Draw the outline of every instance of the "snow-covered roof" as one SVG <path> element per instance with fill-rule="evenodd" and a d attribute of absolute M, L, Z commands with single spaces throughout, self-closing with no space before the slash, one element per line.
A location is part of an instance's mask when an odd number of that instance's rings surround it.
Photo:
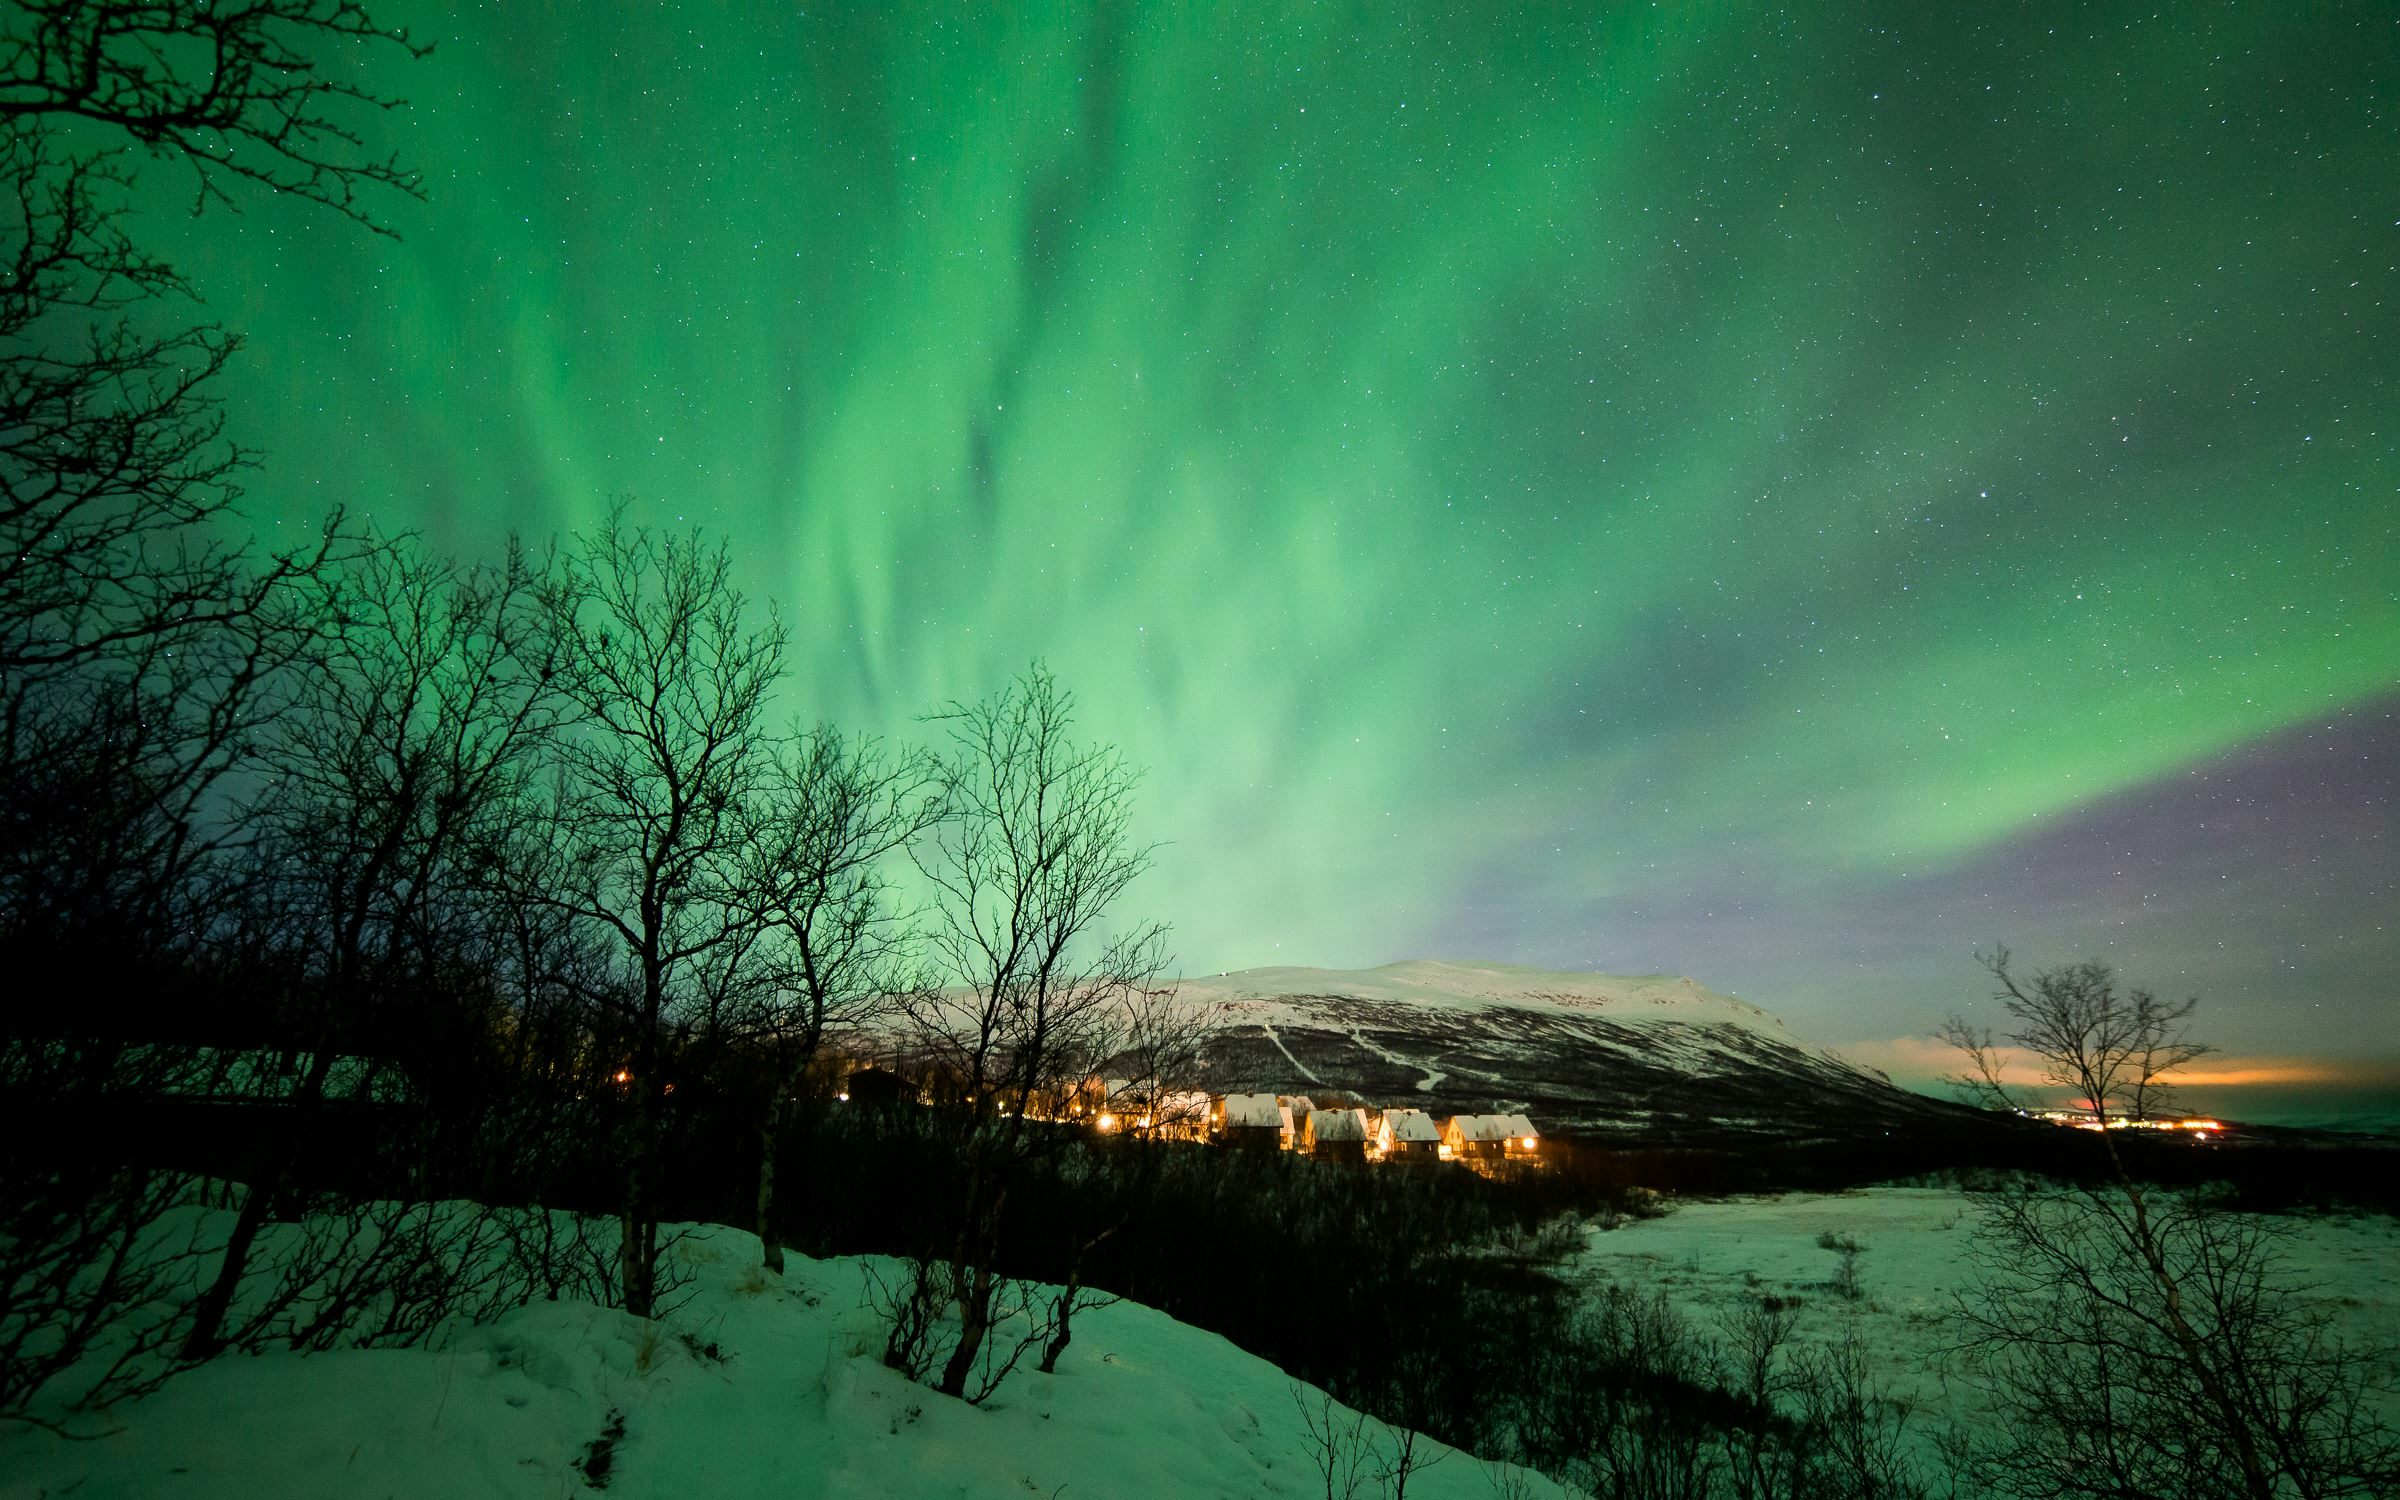
<path fill-rule="evenodd" d="M 1495 1114 L 1466 1115 L 1462 1114 L 1450 1118 L 1444 1125 L 1443 1136 L 1465 1142 L 1494 1141 L 1503 1140 L 1514 1134 L 1509 1127 L 1509 1117 Z"/>
<path fill-rule="evenodd" d="M 1502 1122 L 1504 1134 L 1511 1137 L 1535 1137 L 1539 1134 L 1526 1115 L 1519 1113 L 1513 1113 L 1495 1117 Z"/>
<path fill-rule="evenodd" d="M 1309 1143 L 1358 1141 L 1363 1143 L 1368 1137 L 1364 1110 L 1359 1109 L 1318 1109 L 1308 1115 L 1307 1134 Z"/>
<path fill-rule="evenodd" d="M 1379 1134 L 1388 1142 L 1438 1142 L 1440 1133 L 1432 1117 L 1423 1110 L 1409 1108 L 1384 1111 L 1382 1115 Z"/>
<path fill-rule="evenodd" d="M 1269 1093 L 1251 1094 L 1229 1094 L 1224 1097 L 1222 1123 L 1227 1128 L 1257 1127 L 1281 1128 L 1282 1118 L 1276 1096 Z"/>

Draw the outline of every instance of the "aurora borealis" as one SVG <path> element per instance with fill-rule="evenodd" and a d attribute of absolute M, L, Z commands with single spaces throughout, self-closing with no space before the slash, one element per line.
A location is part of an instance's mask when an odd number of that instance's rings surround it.
<path fill-rule="evenodd" d="M 793 711 L 890 733 L 1042 656 L 1080 696 L 1085 726 L 1146 768 L 1143 830 L 1168 845 L 1138 891 L 1192 970 L 1445 956 L 1699 977 L 1838 1045 L 1916 1035 L 1985 992 L 1969 952 L 2002 940 L 2036 963 L 2097 955 L 2161 990 L 2202 996 L 2204 1032 L 2237 1054 L 2367 1066 L 2400 1053 L 2400 453 L 2400 13 L 2368 3 L 2321 7 L 1754 7 L 434 5 L 386 9 L 437 50 L 387 80 L 414 108 L 376 126 L 427 175 L 428 202 L 387 205 L 397 242 L 273 203 L 176 225 L 176 260 L 248 348 L 227 395 L 234 431 L 267 455 L 249 506 L 265 524 L 300 528 L 340 503 L 470 552 L 584 525 L 626 493 L 642 518 L 720 528 L 794 628 Z"/>

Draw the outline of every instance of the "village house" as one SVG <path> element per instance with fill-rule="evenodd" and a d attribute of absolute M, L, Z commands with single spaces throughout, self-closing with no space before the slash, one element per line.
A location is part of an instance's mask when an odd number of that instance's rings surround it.
<path fill-rule="evenodd" d="M 1274 1094 L 1268 1093 L 1227 1094 L 1213 1102 L 1209 1111 L 1209 1134 L 1219 1144 L 1239 1148 L 1271 1151 L 1288 1148 L 1289 1116 Z"/>
<path fill-rule="evenodd" d="M 858 1104 L 865 1107 L 891 1107 L 904 1101 L 914 1103 L 918 1097 L 915 1087 L 895 1072 L 876 1066 L 867 1066 L 856 1069 L 848 1075 L 838 1096 L 842 1102 Z"/>
<path fill-rule="evenodd" d="M 1307 1118 L 1315 1109 L 1314 1101 L 1306 1096 L 1278 1096 L 1279 1103 L 1285 1111 L 1285 1149 L 1299 1149 L 1304 1139 Z"/>
<path fill-rule="evenodd" d="M 1304 1119 L 1302 1148 L 1315 1159 L 1363 1163 L 1366 1159 L 1369 1134 L 1364 1110 L 1353 1108 L 1313 1109 Z"/>
<path fill-rule="evenodd" d="M 1540 1132 L 1523 1113 L 1462 1114 L 1439 1120 L 1420 1108 L 1399 1107 L 1383 1110 L 1337 1105 L 1320 1106 L 1307 1097 L 1251 1093 L 1211 1096 L 1206 1103 L 1202 1139 L 1221 1146 L 1263 1150 L 1294 1150 L 1318 1159 L 1361 1162 L 1418 1162 L 1455 1161 L 1489 1174 L 1506 1164 L 1534 1165 L 1540 1163 Z"/>
<path fill-rule="evenodd" d="M 1438 1159 L 1441 1136 L 1437 1123 L 1424 1110 L 1410 1108 L 1384 1110 L 1377 1121 L 1374 1138 L 1375 1154 L 1387 1161 L 1433 1161 Z"/>
<path fill-rule="evenodd" d="M 1503 1126 L 1503 1155 L 1510 1160 L 1530 1160 L 1538 1158 L 1539 1134 L 1527 1116 L 1519 1112 L 1500 1116 Z"/>
<path fill-rule="evenodd" d="M 1155 1094 L 1149 1102 L 1150 1132 L 1162 1139 L 1200 1141 L 1209 1139 L 1211 1101 L 1205 1093 L 1193 1091 L 1167 1091 Z"/>

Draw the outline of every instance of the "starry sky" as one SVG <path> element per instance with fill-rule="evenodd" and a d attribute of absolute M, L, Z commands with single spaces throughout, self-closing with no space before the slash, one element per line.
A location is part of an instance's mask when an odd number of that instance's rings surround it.
<path fill-rule="evenodd" d="M 276 202 L 192 221 L 162 192 L 153 227 L 247 351 L 226 392 L 235 431 L 266 454 L 249 509 L 287 534 L 341 504 L 470 554 L 588 524 L 624 494 L 644 519 L 717 528 L 794 629 L 791 710 L 908 737 L 921 714 L 1043 657 L 1080 696 L 1084 726 L 1146 768 L 1141 830 L 1166 844 L 1128 914 L 1168 919 L 1188 970 L 1441 956 L 1694 976 L 1908 1076 L 1945 1011 L 1989 1015 L 1974 949 L 2006 941 L 2030 964 L 2100 956 L 2162 992 L 2199 994 L 2223 1083 L 2400 1099 L 2400 14 L 2387 5 L 1672 6 L 568 4 L 378 6 L 437 51 L 372 65 L 413 107 L 369 127 L 426 172 L 427 202 L 384 205 L 397 242 Z"/>

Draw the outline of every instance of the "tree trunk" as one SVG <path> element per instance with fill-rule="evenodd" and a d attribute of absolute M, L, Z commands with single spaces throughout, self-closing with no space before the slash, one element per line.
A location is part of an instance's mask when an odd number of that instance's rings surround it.
<path fill-rule="evenodd" d="M 965 1277 L 965 1286 L 957 1300 L 960 1317 L 959 1340 L 946 1363 L 938 1389 L 945 1394 L 963 1398 L 967 1379 L 973 1370 L 990 1327 L 994 1276 L 989 1267 L 976 1267 Z"/>
<path fill-rule="evenodd" d="M 1053 1336 L 1046 1342 L 1043 1356 L 1037 1367 L 1044 1374 L 1054 1373 L 1057 1362 L 1072 1340 L 1071 1320 L 1080 1294 L 1082 1266 L 1088 1253 L 1116 1232 L 1124 1221 L 1119 1222 L 1078 1245 L 1071 1260 L 1066 1281 L 1057 1302 Z"/>
<path fill-rule="evenodd" d="M 657 1225 L 651 1201 L 651 1170 L 657 1151 L 655 1082 L 646 1082 L 635 1110 L 634 1139 L 626 1156 L 625 1202 L 621 1215 L 620 1276 L 624 1309 L 638 1317 L 653 1317 L 656 1287 Z"/>
<path fill-rule="evenodd" d="M 2256 1500 L 2272 1500 L 2276 1485 L 2268 1475 L 2246 1412 L 2210 1357 L 2212 1352 L 2183 1314 L 2181 1289 L 2149 1220 L 2145 1198 L 2104 1129 L 2101 1138 L 2119 1185 L 2130 1201 L 2136 1249 L 2148 1273 L 2161 1289 L 2169 1337 L 2176 1343 L 2194 1377 L 2217 1410 L 2240 1466 L 2244 1490 Z"/>
<path fill-rule="evenodd" d="M 788 1114 L 789 1094 L 780 1091 L 768 1108 L 760 1134 L 760 1162 L 756 1192 L 755 1215 L 756 1231 L 762 1245 L 764 1269 L 779 1276 L 785 1271 L 784 1251 L 772 1228 L 771 1217 L 778 1157 L 778 1145 Z"/>
<path fill-rule="evenodd" d="M 1053 1374 L 1059 1359 L 1072 1342 L 1071 1320 L 1080 1291 L 1080 1256 L 1070 1269 L 1068 1278 L 1057 1301 L 1053 1335 L 1045 1344 L 1043 1355 L 1037 1367 L 1044 1374 Z"/>
<path fill-rule="evenodd" d="M 273 1200 L 282 1189 L 281 1171 L 267 1182 L 251 1184 L 225 1246 L 217 1274 L 193 1306 L 192 1323 L 181 1348 L 180 1357 L 189 1363 L 212 1358 L 223 1350 L 223 1325 L 234 1295 L 246 1271 L 248 1257 Z"/>
<path fill-rule="evenodd" d="M 307 1070 L 296 1084 L 292 1102 L 296 1128 L 276 1132 L 261 1158 L 225 1246 L 217 1274 L 193 1305 L 192 1321 L 179 1354 L 184 1361 L 195 1362 L 212 1358 L 224 1348 L 223 1328 L 256 1240 L 277 1200 L 284 1194 L 290 1180 L 296 1143 L 306 1137 L 306 1125 L 315 1113 L 334 1059 L 325 1031 L 321 1030 Z"/>

